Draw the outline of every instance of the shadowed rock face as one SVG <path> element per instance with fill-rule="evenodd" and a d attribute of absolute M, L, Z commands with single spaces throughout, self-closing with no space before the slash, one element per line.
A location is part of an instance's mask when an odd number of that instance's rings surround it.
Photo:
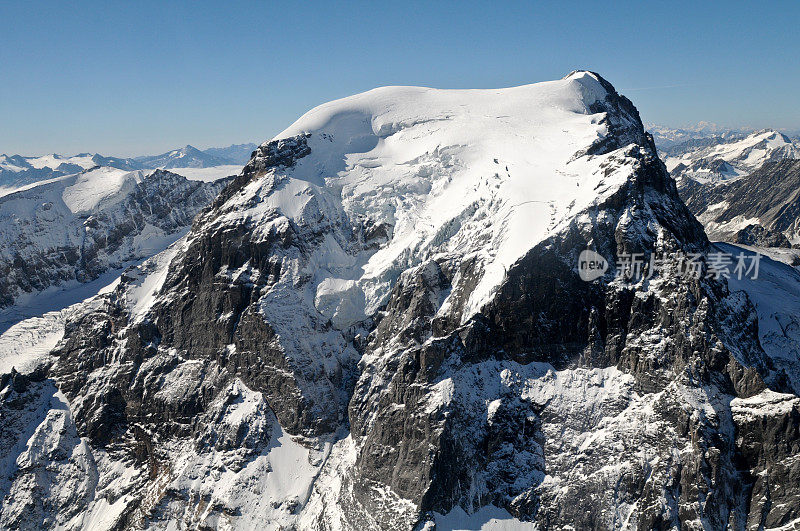
<path fill-rule="evenodd" d="M 740 230 L 733 235 L 732 240 L 734 243 L 738 243 L 746 245 L 766 247 L 774 247 L 791 248 L 791 243 L 783 233 L 766 229 L 762 225 L 752 224 Z"/>
<path fill-rule="evenodd" d="M 263 144 L 243 171 L 195 221 L 191 232 L 176 249 L 148 308 L 131 307 L 131 295 L 149 276 L 133 270 L 116 289 L 70 322 L 47 375 L 68 399 L 77 434 L 88 437 L 99 463 L 110 458 L 141 472 L 118 524 L 122 528 L 179 521 L 186 525 L 215 527 L 263 510 L 261 505 L 243 505 L 252 483 L 268 482 L 270 472 L 239 478 L 237 497 L 224 499 L 197 486 L 198 478 L 236 474 L 259 465 L 275 445 L 272 412 L 280 428 L 319 454 L 306 494 L 290 501 L 272 499 L 271 520 L 303 529 L 430 529 L 438 514 L 460 507 L 471 512 L 491 503 L 543 529 L 674 528 L 748 529 L 762 522 L 780 526 L 797 518 L 798 399 L 758 342 L 758 321 L 747 297 L 712 279 L 687 277 L 669 269 L 636 283 L 614 278 L 615 267 L 593 283 L 581 281 L 576 268 L 579 253 L 590 246 L 613 264 L 624 254 L 710 253 L 704 230 L 682 202 L 632 104 L 602 79 L 607 96 L 594 110 L 607 113 L 610 135 L 575 157 L 593 157 L 613 153 L 603 171 L 631 165 L 631 177 L 606 199 L 536 245 L 510 268 L 486 305 L 469 318 L 465 306 L 483 271 L 476 259 L 441 252 L 399 272 L 384 305 L 363 320 L 342 329 L 315 309 L 312 273 L 319 248 L 334 243 L 348 253 L 373 252 L 392 239 L 392 231 L 331 206 L 312 186 L 295 193 L 286 172 L 312 153 L 308 134 Z M 312 194 L 300 213 L 290 218 L 270 206 L 272 196 Z M 12 415 L 22 381 L 17 376 L 2 380 L 3 413 Z M 185 468 L 181 451 L 207 463 L 208 468 Z M 1 524 L 18 522 L 18 512 L 3 512 Z M 253 404 L 246 414 L 233 415 L 240 403 Z"/>
<path fill-rule="evenodd" d="M 613 214 L 606 225 L 572 228 L 536 247 L 510 271 L 501 289 L 480 317 L 456 329 L 433 318 L 435 308 L 414 301 L 429 301 L 449 284 L 436 263 L 398 282 L 387 315 L 379 325 L 365 357 L 391 343 L 399 345 L 367 367 L 351 401 L 352 434 L 364 440 L 354 481 L 363 488 L 360 500 L 369 514 L 381 508 L 368 494 L 372 483 L 391 485 L 396 493 L 419 504 L 422 510 L 448 512 L 455 504 L 466 507 L 491 503 L 502 506 L 521 519 L 539 522 L 547 529 L 577 524 L 580 528 L 607 528 L 613 520 L 608 514 L 619 502 L 640 508 L 637 525 L 642 529 L 665 528 L 699 518 L 719 527 L 730 521 L 743 525 L 748 506 L 739 499 L 739 456 L 728 405 L 714 404 L 723 418 L 697 418 L 674 389 L 684 386 L 726 398 L 757 395 L 765 388 L 764 378 L 776 380 L 758 342 L 752 308 L 732 301 L 725 287 L 705 281 L 665 278 L 649 288 L 581 282 L 574 269 L 578 253 L 591 240 L 605 253 L 707 249 L 702 230 L 679 201 L 674 186 L 655 159 L 643 159 L 638 178 L 605 205 Z M 612 368 L 631 377 L 625 383 L 632 389 L 598 407 L 609 416 L 638 415 L 632 394 L 640 393 L 652 400 L 648 423 L 660 426 L 664 437 L 627 427 L 577 451 L 564 438 L 572 427 L 577 434 L 587 429 L 592 415 L 570 410 L 550 393 L 525 389 L 524 376 L 545 379 L 553 372 L 585 377 Z M 652 211 L 660 226 L 644 240 L 619 226 L 619 215 L 633 205 L 642 212 Z M 649 467 L 634 457 L 638 447 L 667 456 L 675 446 L 688 444 L 704 450 Z M 504 370 L 514 375 L 500 393 L 485 387 Z M 431 407 L 444 382 L 450 382 L 452 400 Z M 563 488 L 550 490 L 545 477 L 564 478 Z M 674 506 L 650 507 L 646 500 L 674 499 Z M 605 478 L 601 471 L 610 464 L 625 472 Z M 700 492 L 709 497 L 701 507 L 696 499 Z M 578 389 L 577 400 L 592 401 Z M 484 483 L 484 491 L 476 494 L 475 483 Z M 390 340 L 387 330 L 399 330 Z M 657 189 L 658 203 L 651 203 Z"/>
<path fill-rule="evenodd" d="M 248 387 L 265 391 L 283 426 L 291 432 L 315 436 L 333 433 L 341 422 L 344 404 L 331 399 L 344 392 L 346 373 L 341 366 L 313 383 L 320 395 L 316 402 L 309 402 L 313 397 L 302 392 L 304 363 L 319 364 L 322 360 L 313 360 L 314 352 L 297 352 L 297 356 L 306 356 L 299 367 L 293 366 L 273 328 L 258 313 L 258 300 L 261 292 L 274 286 L 281 278 L 283 264 L 321 236 L 315 227 L 284 225 L 268 231 L 255 240 L 254 227 L 245 221 L 233 226 L 216 222 L 224 213 L 224 197 L 233 196 L 257 174 L 265 172 L 265 162 L 258 157 L 247 166 L 243 175 L 232 182 L 210 210 L 199 217 L 185 248 L 175 260 L 162 287 L 163 292 L 172 294 L 154 308 L 146 321 L 131 324 L 121 306 L 123 302 L 111 296 L 107 310 L 86 319 L 101 321 L 91 326 L 107 326 L 125 333 L 124 348 L 112 341 L 100 348 L 91 341 L 87 346 L 82 335 L 76 335 L 74 344 L 68 341 L 56 370 L 66 382 L 75 375 L 71 352 L 82 351 L 81 364 L 106 355 L 105 349 L 117 349 L 131 364 L 122 378 L 133 383 L 120 389 L 102 383 L 101 398 L 108 389 L 108 400 L 96 398 L 86 413 L 87 431 L 107 441 L 111 433 L 106 422 L 91 423 L 108 415 L 119 420 L 158 419 L 162 429 L 168 434 L 191 435 L 193 420 L 215 396 L 221 382 L 238 375 Z M 151 392 L 144 372 L 169 373 L 181 364 L 183 358 L 199 362 L 202 368 L 180 378 L 181 385 L 192 382 L 182 395 L 162 403 L 147 402 L 144 396 Z M 272 170 L 290 165 L 308 151 L 302 137 L 288 148 L 263 154 L 273 163 Z M 235 271 L 244 267 L 248 270 L 245 274 L 230 278 L 220 277 L 220 271 Z M 330 326 L 311 315 L 309 326 L 322 330 Z M 86 392 L 76 387 L 65 387 L 67 394 Z M 126 288 L 120 288 L 114 295 L 121 298 Z M 290 318 L 303 319 L 302 315 L 286 315 Z M 348 348 L 340 334 L 343 351 Z M 167 344 L 172 355 L 163 351 Z M 276 178 L 273 186 L 281 186 Z M 76 418 L 80 426 L 83 417 Z"/>
<path fill-rule="evenodd" d="M 795 240 L 798 235 L 798 221 L 800 214 L 800 160 L 785 159 L 775 162 L 768 162 L 751 174 L 729 183 L 705 185 L 686 178 L 681 184 L 681 195 L 689 208 L 705 225 L 710 238 L 717 240 L 725 240 L 754 245 L 788 247 L 789 240 Z"/>

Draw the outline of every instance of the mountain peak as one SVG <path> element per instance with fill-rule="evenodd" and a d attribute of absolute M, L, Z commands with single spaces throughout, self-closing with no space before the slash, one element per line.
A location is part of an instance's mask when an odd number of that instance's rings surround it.
<path fill-rule="evenodd" d="M 464 254 L 479 253 L 484 271 L 464 305 L 464 319 L 475 313 L 489 298 L 512 264 L 534 245 L 564 227 L 578 212 L 625 185 L 631 173 L 621 168 L 605 177 L 594 166 L 624 146 L 654 154 L 634 106 L 599 75 L 581 70 L 559 80 L 501 89 L 448 90 L 419 87 L 384 87 L 320 105 L 305 114 L 272 141 L 301 142 L 311 151 L 286 172 L 301 186 L 311 185 L 341 189 L 340 202 L 353 215 L 367 216 L 374 226 L 391 227 L 394 238 L 368 265 L 359 287 L 365 294 L 363 313 L 369 314 L 386 301 L 393 271 L 416 261 L 438 249 L 450 223 L 458 225 L 479 210 L 487 221 L 485 229 L 471 226 L 463 228 Z M 276 146 L 264 143 L 255 157 L 254 164 Z M 398 196 L 403 198 L 403 206 L 393 206 Z"/>
<path fill-rule="evenodd" d="M 146 168 L 200 168 L 229 165 L 233 163 L 231 160 L 226 158 L 202 151 L 189 144 L 185 146 L 159 155 L 151 156 L 139 157 L 134 160 Z"/>
<path fill-rule="evenodd" d="M 791 144 L 792 142 L 790 138 L 786 135 L 774 129 L 768 128 L 753 132 L 750 136 L 753 137 L 758 137 L 767 139 L 771 139 L 784 142 L 784 143 Z"/>
<path fill-rule="evenodd" d="M 688 177 L 695 181 L 703 183 L 724 183 L 751 173 L 763 166 L 765 162 L 800 158 L 800 149 L 785 135 L 773 129 L 764 129 L 747 133 L 720 135 L 706 138 L 694 139 L 676 144 L 664 149 L 664 163 L 676 179 Z"/>

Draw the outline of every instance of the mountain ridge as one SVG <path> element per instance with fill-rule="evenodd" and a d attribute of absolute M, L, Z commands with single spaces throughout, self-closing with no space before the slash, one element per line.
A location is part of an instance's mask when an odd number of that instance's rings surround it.
<path fill-rule="evenodd" d="M 158 155 L 143 156 L 132 158 L 125 158 L 86 153 L 82 153 L 69 157 L 56 154 L 45 155 L 40 157 L 29 157 L 18 155 L 0 155 L 0 194 L 4 194 L 35 183 L 79 173 L 94 167 L 106 167 L 130 171 L 152 169 L 210 168 L 214 167 L 244 165 L 250 159 L 250 153 L 256 148 L 255 144 L 233 144 L 229 146 L 199 150 L 190 145 Z"/>
<path fill-rule="evenodd" d="M 192 181 L 168 171 L 159 170 L 149 173 L 95 166 L 82 172 L 0 197 L 0 239 L 3 243 L 0 253 L 0 308 L 11 307 L 21 295 L 31 296 L 48 288 L 71 282 L 89 282 L 104 272 L 153 254 L 181 235 L 197 212 L 210 201 L 223 186 L 226 180 L 210 183 Z"/>
<path fill-rule="evenodd" d="M 714 183 L 739 178 L 755 171 L 767 162 L 779 161 L 783 159 L 800 159 L 800 147 L 796 146 L 785 134 L 772 130 L 766 129 L 743 136 L 715 137 L 707 139 L 708 145 L 704 142 L 685 145 L 687 149 L 680 152 L 673 151 L 667 154 L 664 160 L 668 170 L 678 180 L 690 178 L 696 181 Z"/>

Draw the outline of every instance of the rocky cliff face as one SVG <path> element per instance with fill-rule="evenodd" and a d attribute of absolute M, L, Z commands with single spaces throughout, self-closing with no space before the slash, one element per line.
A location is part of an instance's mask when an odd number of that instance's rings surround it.
<path fill-rule="evenodd" d="M 8 473 L 0 524 L 7 527 L 142 528 L 446 529 L 461 514 L 463 527 L 480 528 L 492 506 L 512 525 L 550 529 L 784 527 L 800 520 L 795 456 L 800 447 L 800 400 L 792 363 L 778 363 L 760 342 L 758 317 L 748 296 L 713 278 L 687 276 L 670 264 L 647 278 L 617 278 L 617 260 L 632 253 L 662 258 L 677 252 L 694 253 L 702 265 L 712 249 L 700 225 L 683 204 L 632 104 L 597 74 L 577 71 L 562 80 L 501 91 L 438 91 L 405 87 L 381 89 L 318 107 L 257 151 L 243 171 L 195 221 L 189 234 L 170 249 L 123 276 L 115 290 L 92 301 L 69 321 L 62 341 L 36 375 L 7 375 L 2 381 L 2 415 L 20 428 L 1 433 Z M 612 264 L 604 276 L 586 283 L 577 276 L 578 254 L 589 246 Z"/>
<path fill-rule="evenodd" d="M 800 188 L 800 160 L 785 159 L 777 162 L 767 162 L 753 173 L 729 183 L 710 185 L 687 180 L 681 187 L 681 194 L 690 210 L 703 222 L 711 239 L 732 241 L 745 244 L 772 247 L 788 247 L 793 243 L 800 243 L 800 227 L 798 223 Z"/>

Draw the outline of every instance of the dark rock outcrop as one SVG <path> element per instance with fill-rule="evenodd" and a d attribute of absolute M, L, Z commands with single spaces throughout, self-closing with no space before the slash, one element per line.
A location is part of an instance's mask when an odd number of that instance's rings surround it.
<path fill-rule="evenodd" d="M 684 179 L 681 183 L 681 195 L 689 208 L 705 225 L 711 239 L 759 245 L 761 240 L 773 246 L 785 247 L 787 242 L 796 238 L 800 231 L 800 160 L 785 159 L 775 162 L 768 162 L 751 174 L 728 183 L 712 184 L 703 184 L 691 179 Z M 747 228 L 740 228 L 743 221 L 749 221 Z"/>
<path fill-rule="evenodd" d="M 757 224 L 751 224 L 735 233 L 732 238 L 733 243 L 738 243 L 746 245 L 766 247 L 774 247 L 791 248 L 791 243 L 783 233 L 766 229 L 762 226 Z"/>

